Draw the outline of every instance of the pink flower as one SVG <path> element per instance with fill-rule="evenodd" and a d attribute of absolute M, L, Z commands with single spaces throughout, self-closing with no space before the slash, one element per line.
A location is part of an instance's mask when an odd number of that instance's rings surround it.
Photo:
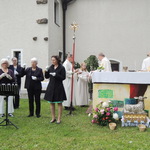
<path fill-rule="evenodd" d="M 110 110 L 109 106 L 108 108 L 106 108 L 107 111 L 111 111 Z"/>
<path fill-rule="evenodd" d="M 95 119 L 98 118 L 98 115 L 94 115 L 93 119 L 94 117 Z"/>
<path fill-rule="evenodd" d="M 99 109 L 97 108 L 95 108 L 95 110 L 97 113 Z"/>
<path fill-rule="evenodd" d="M 106 116 L 110 116 L 110 113 L 108 112 L 107 111 Z"/>
<path fill-rule="evenodd" d="M 118 111 L 118 107 L 114 107 L 114 111 Z"/>
<path fill-rule="evenodd" d="M 103 101 L 100 101 L 100 103 L 103 103 Z"/>
<path fill-rule="evenodd" d="M 92 119 L 92 123 L 95 123 L 97 121 L 93 120 Z"/>
<path fill-rule="evenodd" d="M 100 112 L 102 114 L 104 114 L 104 109 L 101 109 Z"/>

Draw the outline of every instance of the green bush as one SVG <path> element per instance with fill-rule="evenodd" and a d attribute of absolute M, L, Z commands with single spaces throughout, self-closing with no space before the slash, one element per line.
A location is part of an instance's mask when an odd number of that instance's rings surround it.
<path fill-rule="evenodd" d="M 98 64 L 98 60 L 96 56 L 94 55 L 90 55 L 85 61 L 85 62 L 87 65 L 87 69 L 89 72 L 97 69 L 99 65 Z"/>

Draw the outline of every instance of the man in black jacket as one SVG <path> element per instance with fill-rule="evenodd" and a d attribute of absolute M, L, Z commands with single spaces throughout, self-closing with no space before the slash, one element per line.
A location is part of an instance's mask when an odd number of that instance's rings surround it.
<path fill-rule="evenodd" d="M 40 97 L 42 89 L 41 81 L 43 81 L 44 80 L 43 73 L 42 69 L 36 66 L 38 62 L 36 58 L 32 58 L 31 61 L 31 67 L 30 67 L 26 69 L 24 68 L 22 72 L 22 76 L 26 75 L 25 86 L 26 90 L 27 89 L 29 101 L 29 113 L 28 117 L 30 117 L 34 116 L 34 101 L 35 99 L 36 107 L 36 115 L 38 119 L 40 116 L 40 107 L 41 109 Z"/>
<path fill-rule="evenodd" d="M 19 65 L 18 66 L 18 61 L 16 57 L 13 57 L 12 60 L 12 65 L 9 66 L 9 70 L 10 68 L 13 72 L 15 77 L 15 81 L 18 85 L 20 91 L 21 85 L 21 73 L 23 68 Z M 19 108 L 20 100 L 20 95 L 19 94 L 15 96 L 14 97 L 14 109 L 18 109 Z"/>

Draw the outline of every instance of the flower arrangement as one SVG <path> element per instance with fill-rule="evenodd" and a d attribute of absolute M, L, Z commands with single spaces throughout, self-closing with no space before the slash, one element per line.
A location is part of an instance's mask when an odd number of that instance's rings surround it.
<path fill-rule="evenodd" d="M 103 64 L 99 64 L 101 65 L 96 69 L 99 71 L 101 71 L 105 69 L 103 66 Z"/>
<path fill-rule="evenodd" d="M 105 126 L 112 122 L 117 122 L 115 121 L 119 120 L 119 117 L 117 113 L 118 109 L 118 107 L 114 107 L 113 109 L 111 101 L 107 102 L 100 101 L 100 102 L 93 111 L 94 116 L 93 114 L 92 124 L 93 123 L 94 123 L 98 124 L 102 126 Z"/>

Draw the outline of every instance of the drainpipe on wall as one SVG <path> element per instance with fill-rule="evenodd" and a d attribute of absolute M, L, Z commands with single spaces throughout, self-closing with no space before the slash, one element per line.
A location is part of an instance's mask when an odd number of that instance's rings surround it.
<path fill-rule="evenodd" d="M 63 16 L 63 63 L 65 61 L 66 57 L 66 13 L 67 7 L 70 2 L 74 1 L 76 0 L 62 0 Z"/>

